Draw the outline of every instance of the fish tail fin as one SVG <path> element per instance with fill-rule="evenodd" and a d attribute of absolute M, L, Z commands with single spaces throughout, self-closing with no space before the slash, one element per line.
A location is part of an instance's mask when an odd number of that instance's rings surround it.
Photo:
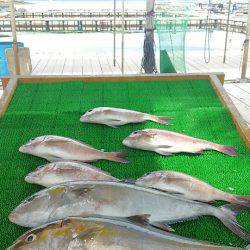
<path fill-rule="evenodd" d="M 236 195 L 230 194 L 228 198 L 228 200 L 230 203 L 237 204 L 247 207 L 250 207 L 250 196 L 246 196 Z"/>
<path fill-rule="evenodd" d="M 215 144 L 213 147 L 213 149 L 220 152 L 230 156 L 238 156 L 238 153 L 236 151 L 237 149 L 236 148 L 231 146 L 227 146 Z"/>
<path fill-rule="evenodd" d="M 169 124 L 168 120 L 172 120 L 173 118 L 174 117 L 166 116 L 157 116 L 151 115 L 147 117 L 148 119 L 149 120 L 154 121 L 154 122 L 166 125 L 170 125 L 170 122 Z"/>
<path fill-rule="evenodd" d="M 106 153 L 106 157 L 108 160 L 122 163 L 129 163 L 129 160 L 125 159 L 124 156 L 126 153 L 127 155 L 127 151 L 125 150 L 121 150 L 123 151 L 116 152 Z"/>
<path fill-rule="evenodd" d="M 250 233 L 245 230 L 237 221 L 236 219 L 236 215 L 241 212 L 248 211 L 250 208 L 241 205 L 235 204 L 229 204 L 219 207 L 220 211 L 217 217 L 218 217 L 225 226 L 234 233 L 241 238 L 247 241 L 248 242 L 250 242 Z"/>

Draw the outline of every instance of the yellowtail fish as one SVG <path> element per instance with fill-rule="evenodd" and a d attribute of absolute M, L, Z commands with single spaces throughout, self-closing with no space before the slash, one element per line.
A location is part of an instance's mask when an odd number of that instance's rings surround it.
<path fill-rule="evenodd" d="M 27 232 L 16 240 L 7 250 L 35 250 L 39 249 L 54 250 L 68 250 L 72 249 L 77 250 L 144 250 L 178 250 L 182 249 L 189 250 L 211 250 L 215 249 L 222 250 L 236 250 L 242 248 L 215 245 L 208 242 L 195 240 L 168 233 L 164 233 L 159 230 L 139 224 L 131 219 L 123 220 L 117 218 L 97 217 L 92 216 L 84 218 L 76 217 L 71 217 L 38 227 Z"/>
<path fill-rule="evenodd" d="M 154 188 L 183 196 L 184 198 L 194 200 L 205 202 L 212 202 L 218 200 L 226 201 L 232 203 L 238 204 L 250 207 L 250 196 L 244 196 L 226 193 L 196 178 L 186 174 L 180 172 L 172 171 L 156 171 L 154 172 L 148 173 L 143 176 L 135 181 L 136 185 Z"/>
<path fill-rule="evenodd" d="M 145 121 L 151 121 L 162 124 L 168 125 L 170 124 L 166 121 L 172 119 L 172 117 L 166 116 L 160 116 L 152 115 L 140 112 L 124 109 L 115 108 L 107 107 L 100 107 L 87 111 L 80 119 L 81 122 L 103 124 L 111 127 L 115 127 L 131 123 L 141 123 Z"/>
<path fill-rule="evenodd" d="M 119 180 L 109 174 L 110 173 L 105 172 L 100 169 L 93 166 L 89 164 L 71 161 L 59 161 L 57 162 L 53 162 L 37 168 L 36 170 L 28 174 L 25 178 L 26 182 L 38 184 L 47 187 L 53 186 L 62 183 L 71 181 L 90 180 L 104 180 L 117 181 Z"/>
<path fill-rule="evenodd" d="M 51 162 L 65 160 L 70 160 L 84 162 L 91 162 L 99 160 L 107 160 L 124 163 L 128 163 L 129 161 L 121 157 L 126 153 L 126 151 L 114 152 L 109 153 L 101 151 L 96 149 L 91 146 L 79 141 L 72 139 L 64 137 L 51 135 L 46 135 L 32 139 L 26 144 L 20 147 L 19 150 L 20 152 L 25 153 L 44 158 Z"/>
<path fill-rule="evenodd" d="M 129 136 L 123 140 L 123 144 L 129 147 L 139 149 L 151 151 L 155 152 L 162 155 L 167 156 L 177 153 L 183 152 L 195 154 L 202 154 L 204 150 L 215 150 L 230 156 L 237 156 L 236 150 L 234 147 L 221 145 L 215 143 L 181 134 L 174 132 L 164 130 L 156 129 L 144 129 L 146 130 L 135 131 Z"/>
<path fill-rule="evenodd" d="M 125 183 L 105 181 L 81 181 L 77 182 L 70 182 L 51 187 L 43 190 L 26 199 L 10 213 L 9 218 L 12 222 L 22 226 L 30 227 L 34 227 L 63 218 L 71 216 L 83 216 L 96 215 L 118 217 L 128 217 L 140 214 L 150 214 L 149 222 L 153 225 L 165 229 L 166 225 L 195 218 L 204 215 L 209 215 L 217 217 L 222 223 L 238 236 L 250 242 L 250 234 L 240 226 L 236 220 L 236 213 L 250 209 L 248 208 L 233 204 L 217 207 L 208 204 L 190 200 L 161 191 L 129 184 Z M 168 225 L 166 230 L 171 230 Z"/>

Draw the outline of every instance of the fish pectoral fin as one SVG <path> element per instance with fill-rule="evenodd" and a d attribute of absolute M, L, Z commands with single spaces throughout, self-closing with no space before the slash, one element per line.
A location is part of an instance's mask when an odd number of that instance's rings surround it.
<path fill-rule="evenodd" d="M 48 154 L 43 157 L 45 158 L 49 161 L 51 162 L 62 161 L 63 159 L 59 157 L 53 156 L 55 155 Z"/>
<path fill-rule="evenodd" d="M 196 151 L 193 151 L 194 154 L 199 154 L 197 155 L 203 154 L 204 150 L 203 152 L 203 149 L 200 149 Z"/>
<path fill-rule="evenodd" d="M 104 124 L 106 125 L 113 128 L 118 128 L 118 126 L 116 126 L 109 124 Z"/>
<path fill-rule="evenodd" d="M 171 146 L 167 147 L 167 146 L 163 147 L 160 147 L 155 150 L 156 153 L 166 156 L 168 156 L 172 155 L 171 148 Z"/>
<path fill-rule="evenodd" d="M 150 214 L 141 214 L 143 215 L 138 215 L 127 217 L 127 221 L 128 220 L 135 223 L 142 225 L 144 225 L 144 226 L 149 224 L 149 220 Z"/>
<path fill-rule="evenodd" d="M 150 222 L 150 225 L 154 227 L 162 230 L 168 232 L 173 232 L 175 231 L 172 227 L 167 224 L 166 224 L 163 222 Z"/>
<path fill-rule="evenodd" d="M 109 126 L 110 127 L 116 128 L 121 124 L 118 124 L 122 121 L 118 119 L 108 119 L 106 120 L 105 121 L 105 125 Z"/>
<path fill-rule="evenodd" d="M 83 197 L 94 189 L 95 187 L 93 184 L 92 186 L 84 187 L 85 188 L 81 187 L 77 188 L 72 187 L 71 191 L 76 195 L 79 196 Z"/>

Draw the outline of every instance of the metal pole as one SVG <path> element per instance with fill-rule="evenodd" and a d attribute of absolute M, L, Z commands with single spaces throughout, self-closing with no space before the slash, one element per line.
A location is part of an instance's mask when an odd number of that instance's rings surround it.
<path fill-rule="evenodd" d="M 10 2 L 11 20 L 12 33 L 13 39 L 13 46 L 14 60 L 15 74 L 18 75 L 20 74 L 20 68 L 18 52 L 18 48 L 17 37 L 16 30 L 15 13 L 14 0 L 11 0 Z"/>
<path fill-rule="evenodd" d="M 250 0 L 248 2 L 248 17 L 247 24 L 246 37 L 244 43 L 244 50 L 242 66 L 241 79 L 245 79 L 246 78 L 247 64 L 248 60 L 249 44 L 250 28 Z"/>
<path fill-rule="evenodd" d="M 123 75 L 124 73 L 124 29 L 125 31 L 124 26 L 124 0 L 122 0 L 122 37 L 121 52 L 121 69 Z"/>
<path fill-rule="evenodd" d="M 223 63 L 227 62 L 226 61 L 226 57 L 227 47 L 228 40 L 229 24 L 230 15 L 231 5 L 231 0 L 229 0 L 229 5 L 228 10 L 227 21 L 226 32 L 225 43 L 224 52 Z"/>
<path fill-rule="evenodd" d="M 114 35 L 113 39 L 115 40 L 113 42 L 114 46 L 113 45 L 114 52 L 113 50 L 114 55 L 113 64 L 115 68 L 116 64 L 116 0 L 114 0 L 114 25 L 113 32 L 114 30 Z"/>

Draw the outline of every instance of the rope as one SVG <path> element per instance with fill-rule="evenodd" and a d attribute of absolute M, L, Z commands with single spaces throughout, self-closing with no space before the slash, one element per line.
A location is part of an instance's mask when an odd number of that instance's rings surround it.
<path fill-rule="evenodd" d="M 210 28 L 208 26 L 210 23 L 210 19 L 211 21 L 210 16 L 211 14 L 209 9 L 208 8 L 206 23 L 205 35 L 204 52 L 204 59 L 205 63 L 209 63 L 210 61 Z"/>
<path fill-rule="evenodd" d="M 240 62 L 239 67 L 239 73 L 241 73 L 241 69 L 243 61 L 244 50 L 244 46 L 246 42 L 246 39 L 245 39 L 242 45 L 241 51 L 242 53 Z"/>
<path fill-rule="evenodd" d="M 155 43 L 151 35 L 147 35 L 148 32 L 152 32 L 155 30 L 153 29 L 147 29 L 149 28 L 145 29 L 145 36 L 143 48 L 143 56 L 141 66 L 142 70 L 143 68 L 145 72 L 146 73 L 148 74 L 157 73 L 156 65 L 155 60 Z M 154 16 L 155 13 L 154 10 L 153 10 L 146 12 L 146 17 L 150 17 Z"/>
<path fill-rule="evenodd" d="M 144 55 L 143 55 L 141 67 L 144 69 L 145 73 L 149 74 L 153 73 L 157 73 L 157 71 L 155 61 L 155 45 L 154 41 L 151 36 L 149 36 L 145 34 L 144 44 L 143 47 Z"/>

